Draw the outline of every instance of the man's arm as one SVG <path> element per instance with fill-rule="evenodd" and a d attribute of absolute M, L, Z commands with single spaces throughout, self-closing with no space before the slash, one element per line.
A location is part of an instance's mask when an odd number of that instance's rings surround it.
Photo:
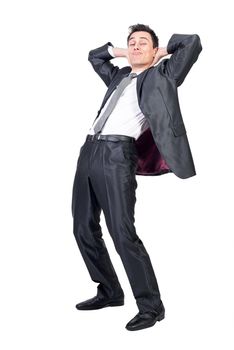
<path fill-rule="evenodd" d="M 199 55 L 202 50 L 202 46 L 200 41 L 200 37 L 196 34 L 189 35 L 181 34 L 173 34 L 170 39 L 167 46 L 167 50 L 168 54 L 172 54 L 170 58 L 162 61 L 163 66 L 162 67 L 164 74 L 168 75 L 168 76 L 176 81 L 177 86 L 181 85 L 192 66 L 196 61 Z"/>
<path fill-rule="evenodd" d="M 110 61 L 115 55 L 114 56 L 109 52 L 113 52 L 110 47 L 113 47 L 112 43 L 109 42 L 104 45 L 96 49 L 92 50 L 89 52 L 88 59 L 96 72 L 108 87 L 110 83 L 118 72 L 119 71 L 119 67 L 118 66 L 114 66 Z"/>
<path fill-rule="evenodd" d="M 112 52 L 114 57 L 123 57 L 128 58 L 128 49 L 126 48 L 121 48 L 113 47 L 115 48 L 110 47 L 111 52 Z"/>

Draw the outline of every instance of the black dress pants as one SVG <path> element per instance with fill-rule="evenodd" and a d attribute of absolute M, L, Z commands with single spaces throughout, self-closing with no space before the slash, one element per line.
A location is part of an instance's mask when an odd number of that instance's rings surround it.
<path fill-rule="evenodd" d="M 103 239 L 100 223 L 101 209 L 103 212 L 108 230 L 113 240 L 115 248 L 121 259 L 128 277 L 139 311 L 155 311 L 161 302 L 159 289 L 150 259 L 142 241 L 137 234 L 134 224 L 135 191 L 137 187 L 135 172 L 137 164 L 137 152 L 134 138 L 122 135 L 101 135 L 102 139 L 95 139 L 88 135 L 80 150 L 73 186 L 72 195 L 73 232 L 77 243 L 92 280 L 98 283 L 97 295 L 113 298 L 124 295 Z"/>

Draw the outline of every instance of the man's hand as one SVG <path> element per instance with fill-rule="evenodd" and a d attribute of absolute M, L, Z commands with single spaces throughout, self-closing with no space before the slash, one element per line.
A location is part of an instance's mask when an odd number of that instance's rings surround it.
<path fill-rule="evenodd" d="M 126 57 L 127 59 L 128 53 L 128 49 L 123 48 L 113 47 L 113 52 L 116 58 L 117 57 Z"/>
<path fill-rule="evenodd" d="M 153 66 L 163 57 L 169 55 L 167 51 L 167 48 L 165 47 L 159 47 L 157 50 L 156 54 L 152 63 L 151 66 Z"/>

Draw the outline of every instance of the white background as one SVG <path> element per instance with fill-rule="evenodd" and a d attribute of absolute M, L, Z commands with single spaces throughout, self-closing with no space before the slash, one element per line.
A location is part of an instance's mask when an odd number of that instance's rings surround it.
<path fill-rule="evenodd" d="M 37 1 L 2 1 L 0 7 L 0 67 L 1 125 L 0 130 L 1 172 L 0 190 L 1 236 L 0 249 L 1 285 L 0 308 L 2 349 L 64 349 L 93 348 L 98 349 L 153 348 L 166 350 L 233 349 L 234 304 L 233 271 L 233 75 L 233 39 L 231 1 L 135 1 L 113 2 L 105 0 L 90 2 L 41 0 Z M 172 174 L 153 177 L 137 176 L 137 201 L 135 211 L 137 233 L 143 241 L 153 264 L 166 310 L 166 318 L 153 327 L 136 332 L 128 332 L 124 326 L 138 311 L 125 271 L 106 228 L 105 219 L 101 217 L 104 238 L 125 294 L 125 306 L 84 312 L 76 310 L 75 304 L 95 295 L 97 285 L 91 280 L 72 233 L 71 193 L 79 150 L 100 106 L 106 87 L 94 71 L 87 59 L 89 51 L 110 41 L 117 47 L 125 47 L 129 26 L 138 23 L 149 24 L 159 37 L 159 46 L 165 46 L 173 33 L 200 34 L 203 50 L 179 90 L 180 104 L 197 173 L 194 177 L 183 180 Z M 111 61 L 121 66 L 127 65 L 127 60 L 121 58 Z"/>

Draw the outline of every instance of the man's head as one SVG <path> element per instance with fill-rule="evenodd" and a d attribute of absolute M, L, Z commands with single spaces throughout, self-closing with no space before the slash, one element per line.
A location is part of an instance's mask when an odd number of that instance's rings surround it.
<path fill-rule="evenodd" d="M 152 29 L 147 25 L 141 24 L 137 24 L 129 27 L 130 32 L 127 38 L 128 53 L 129 61 L 133 69 L 139 70 L 143 70 L 147 68 L 152 64 L 153 60 L 158 48 L 158 38 Z"/>

